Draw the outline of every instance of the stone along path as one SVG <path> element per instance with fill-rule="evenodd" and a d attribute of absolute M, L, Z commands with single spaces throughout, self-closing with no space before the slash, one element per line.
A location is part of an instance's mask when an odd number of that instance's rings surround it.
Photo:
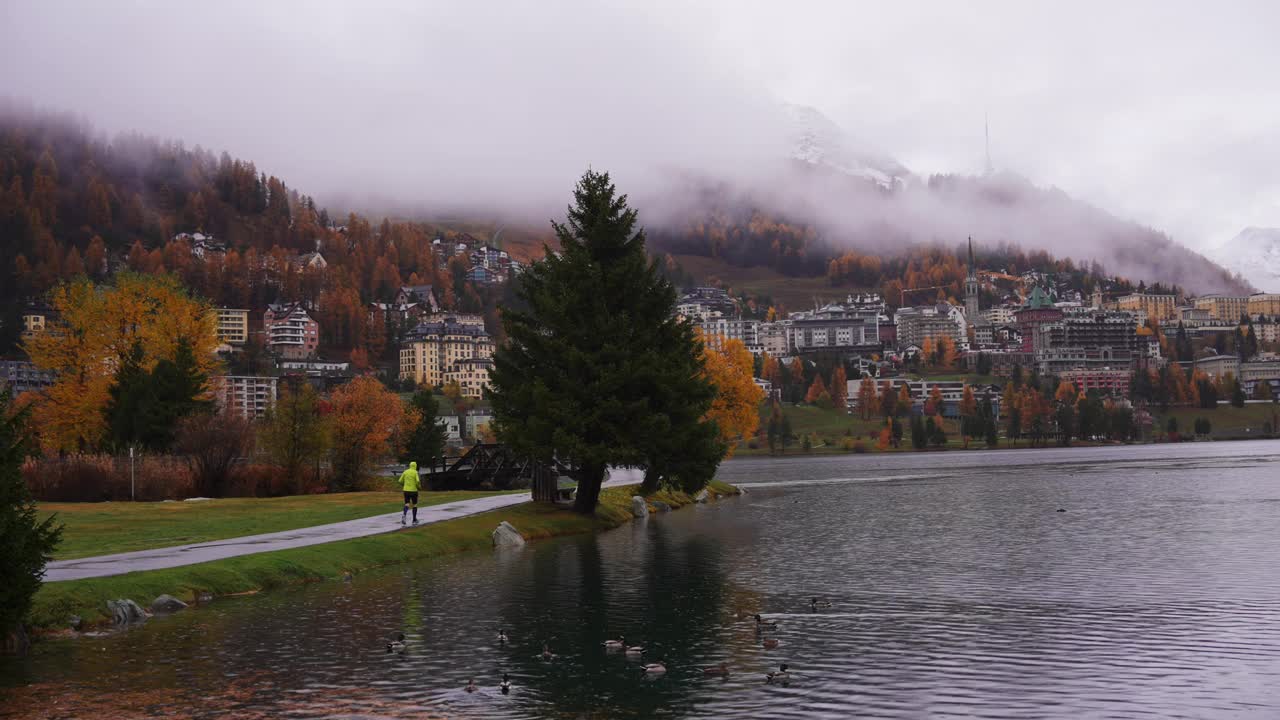
<path fill-rule="evenodd" d="M 44 581 L 53 582 L 117 575 L 131 572 L 164 569 L 240 556 L 346 540 L 401 530 L 399 510 L 395 512 L 359 519 L 278 532 L 117 554 L 56 561 L 47 564 Z M 504 508 L 530 501 L 529 494 L 518 493 L 477 498 L 418 508 L 419 526 Z M 608 487 L 635 483 L 635 477 L 608 480 L 603 486 Z"/>

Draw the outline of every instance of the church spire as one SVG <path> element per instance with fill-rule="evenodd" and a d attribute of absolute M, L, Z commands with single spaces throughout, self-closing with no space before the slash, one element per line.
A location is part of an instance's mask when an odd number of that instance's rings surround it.
<path fill-rule="evenodd" d="M 972 237 L 968 236 L 968 273 L 971 277 L 976 274 L 976 267 L 973 248 Z"/>

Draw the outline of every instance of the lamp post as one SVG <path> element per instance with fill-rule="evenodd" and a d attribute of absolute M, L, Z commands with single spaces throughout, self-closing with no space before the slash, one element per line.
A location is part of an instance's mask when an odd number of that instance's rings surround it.
<path fill-rule="evenodd" d="M 134 446 L 131 445 L 129 449 L 130 465 L 131 493 L 131 501 L 135 501 L 135 465 L 134 461 L 135 455 L 135 451 Z"/>

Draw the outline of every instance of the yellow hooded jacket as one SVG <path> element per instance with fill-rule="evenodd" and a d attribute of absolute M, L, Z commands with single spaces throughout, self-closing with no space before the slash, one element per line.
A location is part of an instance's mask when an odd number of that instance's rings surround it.
<path fill-rule="evenodd" d="M 399 479 L 403 492 L 416 492 L 420 491 L 420 480 L 418 475 L 416 462 L 410 462 L 409 467 L 401 475 Z"/>

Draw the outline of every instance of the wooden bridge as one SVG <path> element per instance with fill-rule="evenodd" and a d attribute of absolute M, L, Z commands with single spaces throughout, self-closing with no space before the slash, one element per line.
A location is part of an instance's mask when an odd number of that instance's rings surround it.
<path fill-rule="evenodd" d="M 457 458 L 434 458 L 426 463 L 419 463 L 426 488 L 432 491 L 455 490 L 505 490 L 531 488 L 534 501 L 563 502 L 570 500 L 577 483 L 572 468 L 558 460 L 550 463 L 542 463 L 518 457 L 503 445 L 477 442 Z"/>

